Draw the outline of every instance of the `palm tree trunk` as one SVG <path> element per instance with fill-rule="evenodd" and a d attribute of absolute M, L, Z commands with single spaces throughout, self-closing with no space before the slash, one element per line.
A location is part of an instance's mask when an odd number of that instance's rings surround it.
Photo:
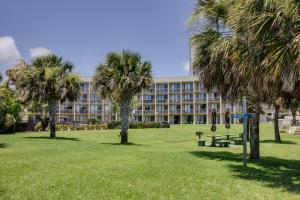
<path fill-rule="evenodd" d="M 128 134 L 129 122 L 130 108 L 130 104 L 131 100 L 130 99 L 126 99 L 122 101 L 121 101 L 120 105 L 120 109 L 121 127 L 121 134 L 120 132 L 121 140 L 121 144 L 127 144 L 128 142 Z"/>
<path fill-rule="evenodd" d="M 256 116 L 257 117 L 253 118 L 250 130 L 250 159 L 259 159 L 260 157 L 259 140 L 259 128 L 260 118 L 260 114 L 258 110 L 259 110 L 259 103 L 256 107 Z"/>
<path fill-rule="evenodd" d="M 292 112 L 293 120 L 292 121 L 292 125 L 296 125 L 296 111 L 293 107 Z"/>
<path fill-rule="evenodd" d="M 56 124 L 56 101 L 54 100 L 50 100 L 48 104 L 49 108 L 50 125 L 50 137 L 52 138 L 56 137 L 56 128 L 55 130 L 56 126 L 55 128 Z"/>
<path fill-rule="evenodd" d="M 279 105 L 275 105 L 274 121 L 274 127 L 275 139 L 276 143 L 281 143 L 280 133 L 279 130 L 279 126 L 278 122 L 279 114 L 280 107 Z"/>

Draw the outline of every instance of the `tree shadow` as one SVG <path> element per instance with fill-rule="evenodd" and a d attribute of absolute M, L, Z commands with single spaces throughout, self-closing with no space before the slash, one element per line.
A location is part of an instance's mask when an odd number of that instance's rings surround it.
<path fill-rule="evenodd" d="M 284 141 L 281 141 L 281 143 L 276 143 L 276 141 L 274 140 L 261 140 L 260 143 L 267 143 L 282 144 L 298 144 L 296 142 L 292 141 L 286 141 L 288 140 Z"/>
<path fill-rule="evenodd" d="M 39 136 L 35 137 L 33 136 L 28 136 L 30 137 L 25 137 L 23 138 L 34 139 L 44 139 L 55 140 L 59 140 L 74 141 L 81 141 L 81 140 L 77 138 L 67 137 L 56 137 L 52 138 L 45 136 Z"/>
<path fill-rule="evenodd" d="M 129 146 L 148 146 L 146 145 L 139 144 L 133 143 L 128 143 L 124 144 L 118 143 L 101 143 L 99 144 L 110 145 L 114 145 Z"/>
<path fill-rule="evenodd" d="M 223 161 L 227 161 L 236 162 L 228 165 L 231 170 L 236 173 L 236 177 L 247 180 L 253 180 L 261 182 L 265 185 L 269 187 L 280 187 L 285 189 L 286 191 L 295 193 L 300 194 L 300 160 L 291 160 L 283 159 L 275 157 L 261 157 L 261 159 L 257 161 L 248 161 L 252 164 L 246 168 L 242 166 L 242 154 L 236 154 L 229 152 L 213 152 L 201 151 L 203 152 L 195 151 L 191 152 L 191 154 L 197 157 L 205 158 L 213 160 Z"/>
<path fill-rule="evenodd" d="M 8 144 L 6 143 L 0 143 L 0 148 L 8 148 Z"/>

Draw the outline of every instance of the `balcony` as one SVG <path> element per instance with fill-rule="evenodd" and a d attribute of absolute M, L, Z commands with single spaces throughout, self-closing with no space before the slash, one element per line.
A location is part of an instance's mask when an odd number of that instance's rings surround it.
<path fill-rule="evenodd" d="M 206 113 L 206 109 L 196 109 L 196 113 Z"/>
<path fill-rule="evenodd" d="M 193 88 L 183 88 L 183 91 L 181 92 L 193 92 Z"/>
<path fill-rule="evenodd" d="M 160 114 L 167 114 L 168 112 L 168 110 L 166 109 L 164 110 L 158 110 L 157 112 Z"/>
<path fill-rule="evenodd" d="M 193 109 L 183 109 L 183 113 L 193 113 Z"/>
<path fill-rule="evenodd" d="M 154 100 L 144 100 L 145 105 L 146 104 L 149 103 L 150 104 L 154 103 Z"/>
<path fill-rule="evenodd" d="M 168 100 L 156 100 L 157 103 L 161 103 L 165 104 L 168 103 Z"/>
<path fill-rule="evenodd" d="M 206 98 L 204 97 L 200 98 L 196 98 L 195 101 L 196 102 L 206 102 Z"/>
<path fill-rule="evenodd" d="M 81 110 L 76 110 L 76 113 L 85 114 L 89 113 L 88 112 L 88 110 L 86 109 L 79 109 Z"/>
<path fill-rule="evenodd" d="M 220 101 L 220 97 L 209 97 L 208 100 L 211 101 Z"/>
<path fill-rule="evenodd" d="M 154 114 L 156 112 L 153 110 L 146 110 L 145 109 L 144 114 Z"/>
<path fill-rule="evenodd" d="M 138 114 L 136 115 L 141 114 L 144 112 L 141 110 L 136 110 L 135 109 L 134 114 Z"/>
<path fill-rule="evenodd" d="M 73 111 L 73 109 L 62 109 L 61 108 L 60 113 L 72 113 Z"/>
<path fill-rule="evenodd" d="M 91 110 L 91 114 L 101 114 L 102 112 L 102 110 Z"/>
<path fill-rule="evenodd" d="M 180 92 L 180 88 L 170 88 L 169 92 L 172 93 L 179 93 Z"/>
<path fill-rule="evenodd" d="M 167 88 L 163 89 L 158 89 L 157 88 L 156 93 L 160 94 L 161 93 L 167 93 L 168 92 Z"/>
<path fill-rule="evenodd" d="M 169 102 L 172 103 L 176 103 L 180 104 L 180 99 L 177 99 L 173 100 L 175 99 L 170 99 Z"/>
<path fill-rule="evenodd" d="M 170 113 L 174 114 L 178 114 L 176 113 L 180 114 L 181 112 L 181 110 L 179 109 L 172 109 L 171 108 Z"/>
<path fill-rule="evenodd" d="M 90 100 L 90 103 L 95 104 L 100 104 L 101 102 L 101 100 Z"/>
<path fill-rule="evenodd" d="M 89 101 L 86 99 L 80 99 L 76 102 L 79 103 L 87 103 Z"/>
<path fill-rule="evenodd" d="M 193 103 L 193 99 L 183 99 L 183 103 Z"/>

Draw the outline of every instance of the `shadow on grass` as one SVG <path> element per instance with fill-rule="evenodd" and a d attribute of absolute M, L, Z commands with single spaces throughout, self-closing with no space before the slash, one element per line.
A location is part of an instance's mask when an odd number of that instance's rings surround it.
<path fill-rule="evenodd" d="M 232 163 L 228 165 L 233 172 L 237 173 L 235 176 L 242 179 L 258 181 L 263 183 L 269 187 L 280 187 L 285 189 L 286 191 L 295 193 L 300 194 L 300 160 L 293 160 L 283 159 L 275 157 L 261 157 L 261 159 L 257 161 L 248 161 L 252 164 L 245 169 L 242 165 L 242 154 L 236 154 L 229 152 L 206 152 L 192 151 L 191 154 L 197 157 L 220 161 L 231 161 Z"/>
<path fill-rule="evenodd" d="M 133 143 L 122 144 L 120 143 L 101 143 L 99 144 L 109 145 L 113 145 L 128 146 L 147 146 L 145 145 Z"/>
<path fill-rule="evenodd" d="M 0 148 L 8 148 L 8 144 L 6 143 L 0 143 Z"/>
<path fill-rule="evenodd" d="M 23 138 L 34 139 L 44 139 L 55 140 L 59 140 L 74 141 L 79 141 L 81 140 L 77 138 L 67 137 L 56 137 L 52 138 L 45 136 L 41 136 L 33 137 L 35 136 L 31 136 L 29 137 L 25 137 Z"/>
<path fill-rule="evenodd" d="M 267 143 L 282 144 L 298 144 L 296 142 L 292 141 L 286 141 L 288 140 L 284 141 L 281 141 L 281 143 L 276 143 L 275 140 L 261 140 L 260 143 Z"/>

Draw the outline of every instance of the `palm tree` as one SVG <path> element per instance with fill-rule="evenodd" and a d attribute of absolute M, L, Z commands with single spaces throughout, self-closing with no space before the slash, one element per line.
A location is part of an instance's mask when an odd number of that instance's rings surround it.
<path fill-rule="evenodd" d="M 253 6 L 253 1 L 235 1 L 227 4 L 225 15 L 222 16 L 221 21 L 223 26 L 221 30 L 215 27 L 218 27 L 220 18 L 215 18 L 215 23 L 211 23 L 214 21 L 210 14 L 209 10 L 215 10 L 216 1 L 212 4 L 197 4 L 202 6 L 202 16 L 206 18 L 208 22 L 205 26 L 205 31 L 199 34 L 194 37 L 195 50 L 193 68 L 198 70 L 201 79 L 207 89 L 211 89 L 217 87 L 223 96 L 232 100 L 236 100 L 243 96 L 247 96 L 250 104 L 250 110 L 258 115 L 261 113 L 260 103 L 264 101 L 268 88 L 264 77 L 259 72 L 263 64 L 261 57 L 263 46 L 259 43 L 252 42 L 253 34 L 250 29 L 253 22 L 253 7 L 259 8 L 258 4 Z M 259 159 L 259 117 L 252 123 L 250 143 L 251 150 L 250 157 L 254 159 Z M 208 3 L 212 1 L 200 1 Z M 225 34 L 222 30 L 228 30 Z M 218 15 L 213 14 L 213 17 Z"/>
<path fill-rule="evenodd" d="M 99 64 L 96 69 L 95 74 L 93 78 L 94 86 L 97 92 L 104 98 L 109 98 L 117 102 L 120 107 L 121 129 L 121 144 L 126 144 L 128 141 L 128 131 L 129 123 L 130 107 L 133 97 L 139 93 L 144 89 L 150 87 L 152 80 L 151 64 L 147 61 L 142 61 L 141 56 L 137 53 L 132 52 L 127 50 L 128 51 L 116 52 L 111 52 L 106 55 L 106 59 L 104 63 Z"/>
<path fill-rule="evenodd" d="M 62 58 L 52 54 L 52 55 L 43 56 L 39 57 L 33 59 L 31 64 L 26 67 L 19 68 L 8 71 L 9 78 L 16 87 L 16 89 L 22 99 L 22 101 L 27 103 L 32 102 L 37 102 L 40 104 L 46 104 L 48 108 L 49 113 L 50 131 L 50 138 L 56 137 L 56 131 L 55 127 L 56 123 L 56 109 L 57 103 L 67 100 L 72 101 L 76 99 L 79 94 L 80 90 L 80 81 L 78 76 L 71 74 L 73 67 L 71 63 L 67 62 L 63 62 Z"/>

